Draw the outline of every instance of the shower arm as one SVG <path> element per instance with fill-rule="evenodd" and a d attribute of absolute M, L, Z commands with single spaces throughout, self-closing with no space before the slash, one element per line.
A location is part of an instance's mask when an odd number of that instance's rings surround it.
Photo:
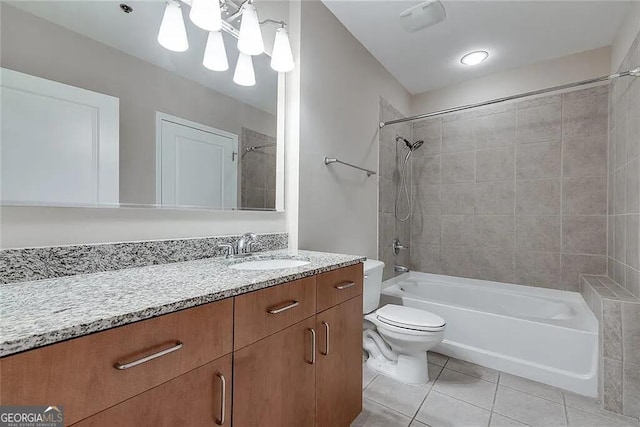
<path fill-rule="evenodd" d="M 519 94 L 482 102 L 437 111 L 399 119 L 379 123 L 379 127 L 382 128 L 389 125 L 430 118 L 449 113 L 457 112 L 484 106 L 491 105 L 508 101 L 565 89 L 606 81 L 628 76 L 635 77 L 640 77 L 640 66 L 634 69 L 609 75 L 552 87 Z"/>

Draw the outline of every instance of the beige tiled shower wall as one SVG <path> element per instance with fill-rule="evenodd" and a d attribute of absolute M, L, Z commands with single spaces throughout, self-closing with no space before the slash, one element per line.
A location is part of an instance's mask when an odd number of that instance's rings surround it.
<path fill-rule="evenodd" d="M 608 275 L 635 295 L 640 296 L 640 174 L 640 78 L 622 78 L 614 81 L 611 85 L 610 95 L 609 196 L 609 240 Z M 639 33 L 620 69 L 621 71 L 640 66 L 640 35 Z"/>
<path fill-rule="evenodd" d="M 379 134 L 379 189 L 378 258 L 385 263 L 384 274 L 385 280 L 396 275 L 394 271 L 394 264 L 409 266 L 410 247 L 410 222 L 397 220 L 394 213 L 396 199 L 400 185 L 400 175 L 405 155 L 407 151 L 404 144 L 396 144 L 396 135 L 411 139 L 411 126 L 406 123 L 382 128 Z M 401 113 L 382 98 L 380 98 L 380 121 L 387 121 L 403 117 Z M 406 248 L 395 256 L 392 250 L 392 241 L 397 238 Z M 406 215 L 408 207 L 404 198 L 399 208 L 401 216 Z M 411 179 L 410 172 L 407 177 Z"/>
<path fill-rule="evenodd" d="M 241 199 L 241 208 L 250 209 L 275 209 L 276 171 L 276 138 L 243 127 L 241 136 L 240 149 L 240 155 L 241 175 L 240 179 Z M 247 152 L 247 148 L 267 145 L 266 147 Z"/>
<path fill-rule="evenodd" d="M 411 222 L 411 268 L 418 271 L 575 291 L 579 289 L 579 274 L 605 274 L 607 265 L 607 194 L 608 86 L 604 85 L 575 91 L 480 108 L 413 124 L 413 139 L 423 139 L 425 144 L 415 155 L 413 166 L 414 215 Z"/>

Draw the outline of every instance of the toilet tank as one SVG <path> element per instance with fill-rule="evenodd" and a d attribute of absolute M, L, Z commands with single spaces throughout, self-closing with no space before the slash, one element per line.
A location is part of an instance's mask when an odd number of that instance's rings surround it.
<path fill-rule="evenodd" d="M 384 263 L 377 260 L 367 260 L 364 264 L 364 272 L 365 276 L 363 290 L 363 313 L 369 313 L 377 309 L 379 304 L 380 298 L 381 288 L 383 273 Z"/>

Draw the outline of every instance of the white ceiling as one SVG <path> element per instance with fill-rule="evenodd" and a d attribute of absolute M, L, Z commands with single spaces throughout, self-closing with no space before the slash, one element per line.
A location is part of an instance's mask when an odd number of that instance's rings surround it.
<path fill-rule="evenodd" d="M 214 72 L 203 67 L 202 58 L 207 36 L 207 32 L 195 26 L 188 18 L 189 7 L 182 7 L 189 41 L 189 50 L 179 53 L 169 51 L 160 46 L 157 41 L 157 34 L 164 10 L 165 0 L 125 1 L 134 9 L 132 13 L 126 14 L 120 10 L 118 0 L 72 1 L 29 1 L 11 2 L 12 5 L 42 18 L 184 77 L 245 103 L 272 114 L 276 114 L 278 74 L 270 68 L 270 57 L 264 54 L 253 57 L 257 83 L 252 87 L 239 86 L 232 82 L 233 73 L 238 54 L 234 37 L 225 33 L 225 41 L 230 67 L 227 72 Z M 264 37 L 274 37 L 270 31 L 264 31 Z"/>
<path fill-rule="evenodd" d="M 495 73 L 575 53 L 610 45 L 631 2 L 613 1 L 442 1 L 448 16 L 443 23 L 409 34 L 400 26 L 399 13 L 421 1 L 376 1 L 322 0 L 345 26 L 412 94 L 420 93 Z M 479 49 L 490 51 L 490 58 L 478 67 L 463 66 L 459 61 L 462 54 Z"/>

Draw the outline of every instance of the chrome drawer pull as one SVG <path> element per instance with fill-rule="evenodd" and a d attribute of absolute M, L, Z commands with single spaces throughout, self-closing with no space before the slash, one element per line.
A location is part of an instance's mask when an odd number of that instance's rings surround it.
<path fill-rule="evenodd" d="M 356 283 L 354 282 L 343 282 L 335 286 L 335 289 L 340 290 L 342 290 L 350 288 L 356 285 Z"/>
<path fill-rule="evenodd" d="M 132 362 L 122 364 L 118 362 L 114 364 L 114 368 L 121 370 L 125 370 L 139 365 L 149 361 L 160 357 L 176 351 L 183 347 L 183 343 L 179 341 L 176 341 L 174 346 L 150 355 L 144 357 L 140 359 L 136 360 Z"/>
<path fill-rule="evenodd" d="M 284 305 L 275 306 L 267 309 L 268 314 L 278 314 L 285 311 L 293 308 L 299 305 L 299 302 L 295 300 L 291 300 L 291 301 L 283 303 Z"/>
<path fill-rule="evenodd" d="M 306 362 L 312 365 L 315 364 L 316 358 L 316 333 L 314 329 L 312 328 L 307 328 L 307 329 L 311 334 L 311 361 Z"/>
<path fill-rule="evenodd" d="M 226 380 L 223 374 L 217 372 L 217 376 L 220 380 L 221 384 L 221 402 L 220 419 L 216 420 L 216 424 L 220 425 L 224 425 L 225 421 L 226 413 L 225 415 L 226 407 Z"/>
<path fill-rule="evenodd" d="M 325 351 L 323 352 L 321 351 L 320 353 L 325 356 L 329 355 L 330 332 L 330 328 L 328 323 L 324 321 L 320 322 L 325 328 Z"/>

